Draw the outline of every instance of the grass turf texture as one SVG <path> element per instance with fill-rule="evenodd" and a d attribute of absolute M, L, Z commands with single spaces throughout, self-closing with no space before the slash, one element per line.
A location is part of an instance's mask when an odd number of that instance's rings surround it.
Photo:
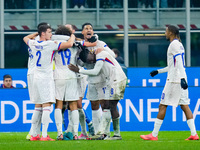
<path fill-rule="evenodd" d="M 123 140 L 110 141 L 106 141 L 100 140 L 101 141 L 93 140 L 84 140 L 62 141 L 28 141 L 25 139 L 27 134 L 27 132 L 20 132 L 4 133 L 0 133 L 0 150 L 21 149 L 19 150 L 38 149 L 36 150 L 45 149 L 49 150 L 54 149 L 61 149 L 59 150 L 65 149 L 74 150 L 72 149 L 103 150 L 107 149 L 114 150 L 121 150 L 119 149 L 128 150 L 133 150 L 131 149 L 138 150 L 163 150 L 161 149 L 170 150 L 178 150 L 182 149 L 187 150 L 196 150 L 200 149 L 200 142 L 199 140 L 195 141 L 186 141 L 184 140 L 190 136 L 190 131 L 160 131 L 159 134 L 158 141 L 146 141 L 140 138 L 141 133 L 142 134 L 148 134 L 151 132 L 121 132 L 121 133 Z M 49 132 L 50 137 L 52 138 L 56 138 L 57 134 L 56 132 Z M 197 133 L 200 134 L 200 132 Z"/>

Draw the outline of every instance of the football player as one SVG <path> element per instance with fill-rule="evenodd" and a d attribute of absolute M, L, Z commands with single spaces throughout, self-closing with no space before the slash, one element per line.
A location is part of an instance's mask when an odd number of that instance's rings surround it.
<path fill-rule="evenodd" d="M 37 33 L 35 33 L 28 35 L 23 38 L 24 42 L 28 45 L 30 49 L 35 51 L 37 59 L 35 64 L 36 66 L 34 73 L 33 84 L 34 91 L 33 92 L 33 103 L 35 104 L 35 108 L 41 108 L 41 106 L 43 111 L 42 114 L 42 137 L 40 138 L 37 137 L 36 128 L 37 122 L 38 124 L 38 119 L 32 120 L 33 130 L 33 135 L 32 135 L 30 140 L 35 140 L 50 141 L 54 140 L 47 135 L 47 131 L 49 123 L 50 117 L 50 112 L 51 104 L 56 102 L 55 101 L 55 90 L 53 76 L 52 55 L 53 51 L 57 50 L 70 48 L 72 46 L 75 39 L 75 36 L 72 34 L 70 38 L 67 42 L 58 43 L 53 41 L 50 41 L 52 34 L 51 30 L 52 31 L 50 26 L 46 25 L 41 25 L 39 28 Z M 32 39 L 38 35 L 39 33 L 40 39 L 39 41 L 34 40 L 30 40 Z"/>
<path fill-rule="evenodd" d="M 83 68 L 80 69 L 70 64 L 69 67 L 72 70 L 83 74 L 96 76 L 97 75 L 102 71 L 106 79 L 106 83 L 104 87 L 105 96 L 103 101 L 101 101 L 101 105 L 103 110 L 101 124 L 99 131 L 100 131 L 100 136 L 95 138 L 95 139 L 104 140 L 102 139 L 109 140 L 120 140 L 122 139 L 120 133 L 120 128 L 119 117 L 120 119 L 119 113 L 117 109 L 117 104 L 120 99 L 123 99 L 125 89 L 126 85 L 126 80 L 127 78 L 123 71 L 121 67 L 114 57 L 110 55 L 107 51 L 105 51 L 103 47 L 101 48 L 97 48 L 95 51 L 96 57 L 96 59 L 94 54 L 92 58 L 88 55 L 90 62 L 92 59 L 96 60 L 96 63 L 93 69 L 90 69 L 86 70 Z M 110 137 L 110 126 L 111 116 L 113 123 L 114 135 L 113 137 Z M 110 114 L 111 111 L 111 115 Z"/>
<path fill-rule="evenodd" d="M 178 28 L 172 25 L 169 25 L 166 29 L 165 35 L 167 40 L 169 40 L 170 44 L 167 51 L 167 67 L 166 67 L 162 69 L 152 71 L 150 74 L 153 77 L 159 73 L 160 73 L 168 72 L 167 79 L 164 89 L 162 93 L 161 100 L 159 107 L 159 111 L 156 119 L 154 124 L 154 128 L 152 133 L 148 135 L 140 135 L 141 138 L 145 140 L 158 140 L 158 133 L 165 117 L 167 106 L 176 106 L 180 105 L 187 119 L 187 123 L 189 127 L 191 132 L 191 136 L 185 140 L 199 140 L 199 138 L 196 132 L 193 116 L 193 115 L 189 107 L 190 101 L 188 97 L 188 93 L 187 76 L 185 70 L 185 58 L 184 60 L 185 52 L 184 47 L 180 41 L 180 37 Z"/>

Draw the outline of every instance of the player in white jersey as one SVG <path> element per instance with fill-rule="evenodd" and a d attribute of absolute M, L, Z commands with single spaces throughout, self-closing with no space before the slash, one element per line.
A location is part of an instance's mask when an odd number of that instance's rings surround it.
<path fill-rule="evenodd" d="M 104 77 L 101 70 L 99 74 L 95 76 L 91 75 L 88 76 L 88 83 L 87 100 L 88 98 L 91 102 L 92 110 L 92 118 L 95 131 L 95 134 L 97 134 L 99 127 L 101 116 L 101 109 L 99 109 L 100 100 L 103 100 L 105 96 L 102 89 L 105 85 L 106 80 L 105 75 Z M 87 41 L 92 37 L 94 33 L 92 24 L 88 23 L 86 23 L 82 25 L 82 35 L 84 36 L 84 40 Z M 94 53 L 94 50 L 98 48 L 99 47 L 104 47 L 104 45 L 106 50 L 107 46 L 103 41 L 97 40 L 96 45 L 97 46 L 91 47 L 87 47 L 87 49 L 91 52 L 89 53 Z M 84 66 L 88 69 L 93 69 L 94 65 L 95 65 L 93 61 L 93 63 L 88 63 L 84 60 L 81 60 L 85 63 Z M 114 55 L 114 52 L 107 50 L 115 56 Z"/>
<path fill-rule="evenodd" d="M 36 61 L 36 66 L 34 74 L 33 85 L 34 89 L 33 96 L 33 104 L 34 102 L 36 109 L 37 107 L 41 107 L 43 108 L 42 119 L 42 137 L 38 138 L 36 133 L 36 129 L 35 125 L 37 124 L 38 120 L 33 125 L 33 135 L 32 135 L 30 140 L 36 140 L 49 141 L 53 140 L 47 134 L 47 130 L 49 123 L 50 112 L 50 108 L 52 103 L 55 103 L 55 96 L 53 76 L 53 69 L 52 71 L 53 66 L 52 61 L 53 51 L 68 48 L 72 46 L 75 39 L 75 36 L 72 34 L 70 39 L 66 42 L 59 43 L 51 41 L 47 41 L 50 40 L 52 35 L 51 31 L 51 27 L 47 25 L 43 25 L 39 27 L 38 32 L 24 37 L 24 41 L 32 50 L 34 49 L 36 53 L 37 60 Z M 40 40 L 39 41 L 31 40 L 32 39 L 39 34 L 40 38 Z"/>
<path fill-rule="evenodd" d="M 80 139 L 85 139 L 89 136 L 87 136 L 86 123 L 84 122 L 87 122 L 88 127 L 89 131 L 89 135 L 94 135 L 94 129 L 92 120 L 90 120 L 89 116 L 88 116 L 86 111 L 82 108 L 82 100 L 85 94 L 87 83 L 87 75 L 77 74 L 77 81 L 78 85 L 79 99 L 77 103 L 78 103 L 79 120 L 81 127 L 81 135 L 77 138 Z M 93 41 L 85 42 L 84 40 L 77 38 L 76 37 L 76 41 L 80 43 L 85 46 L 96 46 L 96 43 L 94 38 Z M 65 26 L 69 28 L 72 32 L 73 33 L 75 33 L 75 28 L 70 24 L 66 24 Z M 66 121 L 67 119 L 65 114 L 68 114 L 65 112 L 69 111 L 70 114 L 70 110 L 66 110 L 65 111 L 64 116 Z M 71 126 L 70 120 L 69 121 L 69 126 Z M 68 118 L 70 119 L 70 117 Z M 77 54 L 78 56 L 78 53 Z M 66 123 L 67 125 L 67 122 Z"/>
<path fill-rule="evenodd" d="M 190 101 L 188 97 L 188 91 L 187 78 L 185 70 L 185 64 L 184 55 L 185 53 L 184 48 L 181 42 L 180 41 L 179 31 L 177 27 L 171 25 L 166 28 L 165 36 L 166 34 L 166 39 L 170 41 L 170 44 L 168 48 L 167 55 L 167 67 L 166 67 L 162 69 L 152 71 L 150 74 L 153 77 L 159 73 L 160 73 L 168 72 L 167 79 L 164 89 L 162 93 L 161 100 L 159 107 L 159 111 L 156 119 L 154 125 L 154 129 L 152 133 L 148 135 L 140 135 L 141 138 L 145 140 L 158 140 L 158 133 L 163 122 L 166 112 L 167 107 L 168 105 L 175 106 L 180 105 L 187 119 L 187 123 L 189 127 L 191 132 L 191 136 L 185 140 L 199 140 L 199 138 L 196 132 L 196 130 L 194 122 L 193 115 L 189 107 Z"/>
<path fill-rule="evenodd" d="M 28 49 L 29 54 L 28 65 L 27 80 L 28 84 L 28 88 L 30 100 L 33 101 L 33 89 L 34 91 L 33 86 L 33 80 L 34 72 L 36 61 L 36 54 L 35 56 L 36 52 L 35 51 L 29 48 Z M 40 137 L 41 120 L 42 114 L 42 107 L 37 107 L 34 111 L 32 117 L 33 122 L 38 119 L 39 121 L 38 120 L 37 131 L 37 136 Z M 26 137 L 27 140 L 31 140 L 30 139 L 33 132 L 32 129 L 32 125 L 31 123 L 31 128 L 28 135 Z M 38 24 L 37 28 L 38 30 L 41 25 L 47 25 L 51 26 L 47 23 L 45 22 L 41 22 L 43 23 Z M 39 40 L 39 35 L 35 37 L 35 40 Z"/>
<path fill-rule="evenodd" d="M 55 66 L 54 75 L 55 85 L 56 97 L 55 114 L 55 118 L 58 134 L 57 140 L 63 140 L 62 125 L 62 116 L 63 100 L 68 102 L 70 110 L 70 115 L 72 123 L 71 129 L 67 130 L 74 133 L 74 139 L 77 139 L 78 137 L 79 114 L 78 111 L 77 106 L 77 102 L 79 99 L 78 87 L 77 82 L 77 77 L 76 73 L 73 72 L 67 67 L 70 63 L 76 65 L 76 54 L 78 50 L 78 48 L 74 46 L 73 47 L 55 52 Z M 70 29 L 64 26 L 60 26 L 55 32 L 54 38 L 51 39 L 58 42 L 63 42 L 65 38 L 64 37 L 62 41 L 61 35 L 64 35 L 69 36 L 72 34 Z"/>
<path fill-rule="evenodd" d="M 118 140 L 122 139 L 120 134 L 119 121 L 119 113 L 117 109 L 117 104 L 120 99 L 123 99 L 125 87 L 126 87 L 126 80 L 127 78 L 123 71 L 121 67 L 114 57 L 104 50 L 103 49 L 105 48 L 99 48 L 95 51 L 96 57 L 97 58 L 93 57 L 93 59 L 96 59 L 96 63 L 93 69 L 87 70 L 83 68 L 79 70 L 78 68 L 72 65 L 69 65 L 69 68 L 80 73 L 88 75 L 92 75 L 94 76 L 98 74 L 102 70 L 103 73 L 106 79 L 106 84 L 104 88 L 105 94 L 105 100 L 101 105 L 103 108 L 102 119 L 101 123 L 100 134 L 106 134 L 108 137 L 105 139 L 110 140 Z M 110 135 L 110 123 L 111 117 L 112 115 L 114 133 L 114 137 L 108 138 Z M 102 135 L 97 138 L 98 139 L 104 139 L 106 135 Z M 109 112 L 111 111 L 111 116 L 110 116 Z M 106 127 L 107 129 L 103 128 Z"/>

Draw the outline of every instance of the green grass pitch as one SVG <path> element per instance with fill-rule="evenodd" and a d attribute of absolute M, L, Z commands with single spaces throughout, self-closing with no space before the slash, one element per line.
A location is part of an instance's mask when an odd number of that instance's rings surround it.
<path fill-rule="evenodd" d="M 50 150 L 54 149 L 59 150 L 108 150 L 106 149 L 113 150 L 163 150 L 161 149 L 168 150 L 200 150 L 200 141 L 186 141 L 184 140 L 190 136 L 190 131 L 163 131 L 159 132 L 159 134 L 158 141 L 146 141 L 141 139 L 140 136 L 142 134 L 149 134 L 150 132 L 146 132 L 139 131 L 141 132 L 121 132 L 121 133 L 123 140 L 115 141 L 104 141 L 90 140 L 56 141 L 28 141 L 25 139 L 27 134 L 27 132 L 18 132 L 4 133 L 0 133 L 0 150 L 8 150 L 12 149 L 13 150 L 17 149 L 22 150 L 28 150 L 33 149 L 38 150 L 42 149 L 43 150 Z M 56 138 L 57 134 L 56 132 L 49 132 L 50 137 L 52 138 Z M 200 134 L 200 132 L 197 133 Z"/>

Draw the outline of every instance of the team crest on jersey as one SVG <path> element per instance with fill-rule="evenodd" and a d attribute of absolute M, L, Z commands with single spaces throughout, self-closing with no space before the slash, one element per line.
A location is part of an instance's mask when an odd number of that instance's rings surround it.
<path fill-rule="evenodd" d="M 91 49 L 90 52 L 93 53 L 95 52 L 95 49 Z"/>

